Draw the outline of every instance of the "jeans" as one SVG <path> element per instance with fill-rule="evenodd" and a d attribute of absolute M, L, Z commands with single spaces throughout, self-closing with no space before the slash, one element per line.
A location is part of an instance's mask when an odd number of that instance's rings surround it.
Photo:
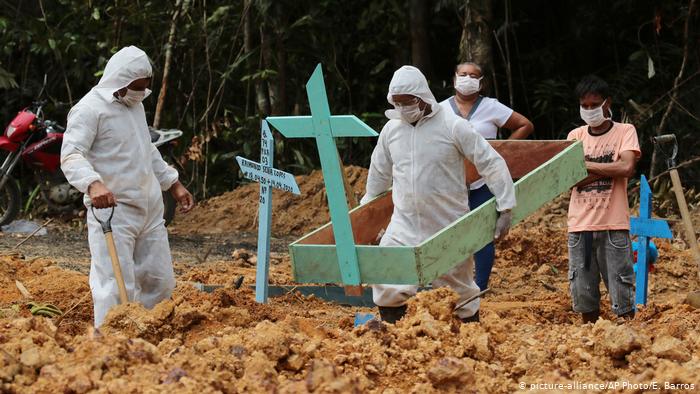
<path fill-rule="evenodd" d="M 488 286 L 489 277 L 493 267 L 495 256 L 495 249 L 494 244 L 493 241 L 474 254 L 475 266 L 475 281 L 481 291 L 485 290 Z M 469 204 L 470 210 L 473 210 L 493 197 L 494 197 L 486 185 L 480 187 L 469 192 Z"/>
<path fill-rule="evenodd" d="M 634 309 L 635 276 L 633 269 L 631 243 L 628 230 L 606 230 L 602 231 L 578 232 L 569 233 L 568 238 L 569 260 L 569 286 L 574 311 L 580 313 L 590 313 L 600 309 L 600 296 L 599 285 L 601 277 L 608 290 L 613 312 L 617 315 L 624 315 Z"/>

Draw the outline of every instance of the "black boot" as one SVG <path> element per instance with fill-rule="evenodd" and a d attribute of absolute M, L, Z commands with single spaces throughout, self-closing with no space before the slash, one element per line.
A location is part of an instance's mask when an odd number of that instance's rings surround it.
<path fill-rule="evenodd" d="M 464 323 L 480 322 L 479 316 L 479 312 L 477 309 L 477 312 L 473 315 L 469 317 L 464 318 L 460 318 L 460 320 Z"/>
<path fill-rule="evenodd" d="M 395 307 L 384 307 L 380 306 L 378 307 L 381 320 L 385 322 L 394 324 L 403 317 L 406 313 L 407 307 L 406 305 Z"/>
<path fill-rule="evenodd" d="M 618 316 L 618 319 L 622 321 L 633 320 L 635 316 L 635 310 L 632 310 L 629 312 Z"/>
<path fill-rule="evenodd" d="M 582 324 L 590 323 L 594 323 L 598 320 L 600 313 L 599 309 L 598 310 L 586 313 L 582 313 Z"/>

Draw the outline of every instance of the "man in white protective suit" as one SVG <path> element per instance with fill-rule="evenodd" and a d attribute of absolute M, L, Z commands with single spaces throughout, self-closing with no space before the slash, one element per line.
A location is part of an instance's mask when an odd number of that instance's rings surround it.
<path fill-rule="evenodd" d="M 516 204 L 513 184 L 505 161 L 474 129 L 468 121 L 442 108 L 435 99 L 423 74 L 416 67 L 404 66 L 395 72 L 389 86 L 388 102 L 396 108 L 385 112 L 388 121 L 382 130 L 372 156 L 365 196 L 361 199 L 364 204 L 391 188 L 394 208 L 390 223 L 380 242 L 381 246 L 417 245 L 468 212 L 468 189 L 465 182 L 464 158 L 473 163 L 495 197 L 499 213 L 494 238 L 501 239 L 508 233 L 512 218 L 510 211 Z M 416 293 L 417 285 L 373 285 L 373 298 L 383 321 L 394 323 L 405 315 L 407 299 Z M 435 287 L 449 286 L 457 292 L 461 303 L 479 293 L 479 288 L 474 281 L 474 263 L 471 257 L 431 283 Z M 456 315 L 464 322 L 478 321 L 479 298 L 456 310 Z"/>
<path fill-rule="evenodd" d="M 151 142 L 142 100 L 150 94 L 148 88 L 152 74 L 152 68 L 146 53 L 132 45 L 122 49 L 111 57 L 98 84 L 85 95 L 70 111 L 61 151 L 61 167 L 68 181 L 85 195 L 84 202 L 87 208 L 93 207 L 103 221 L 109 216 L 109 211 L 99 209 L 114 207 L 112 230 L 129 300 L 142 303 L 148 309 L 172 295 L 175 281 L 166 229 L 164 225 L 162 191 L 169 190 L 181 206 L 182 213 L 191 210 L 194 205 L 193 197 L 178 180 L 178 173 L 163 160 L 158 150 Z M 89 210 L 87 216 L 91 264 L 89 280 L 93 298 L 95 326 L 101 326 L 109 309 L 119 302 L 118 288 L 101 227 Z"/>

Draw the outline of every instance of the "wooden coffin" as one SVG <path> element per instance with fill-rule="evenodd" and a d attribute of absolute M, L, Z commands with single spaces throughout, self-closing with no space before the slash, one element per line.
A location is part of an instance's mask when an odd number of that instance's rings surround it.
<path fill-rule="evenodd" d="M 497 215 L 494 198 L 463 216 L 419 245 L 399 247 L 381 247 L 375 245 L 378 235 L 389 223 L 393 210 L 391 191 L 351 211 L 350 215 L 362 283 L 369 284 L 409 284 L 426 285 L 492 241 Z M 513 211 L 513 226 L 536 210 L 562 193 L 587 176 L 581 142 L 555 141 L 500 140 L 489 142 L 505 159 L 515 183 L 517 206 Z M 335 248 L 332 224 L 329 223 L 289 245 L 295 282 L 303 283 L 342 283 Z M 470 183 L 480 177 L 471 163 L 465 162 L 467 179 Z"/>

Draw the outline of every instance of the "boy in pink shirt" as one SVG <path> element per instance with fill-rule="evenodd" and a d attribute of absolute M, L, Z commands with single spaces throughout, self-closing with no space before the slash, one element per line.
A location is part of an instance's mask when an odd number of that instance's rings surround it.
<path fill-rule="evenodd" d="M 582 314 L 583 323 L 596 322 L 600 313 L 600 297 L 599 284 L 602 277 L 610 296 L 613 311 L 617 316 L 634 317 L 634 276 L 631 245 L 629 233 L 629 210 L 627 196 L 627 179 L 634 175 L 636 164 L 641 154 L 635 127 L 630 124 L 612 122 L 611 101 L 608 84 L 597 76 L 587 76 L 576 86 L 576 93 L 579 98 L 581 118 L 588 124 L 570 131 L 568 140 L 579 140 L 583 142 L 588 177 L 572 189 L 568 218 L 569 279 L 573 310 Z"/>

